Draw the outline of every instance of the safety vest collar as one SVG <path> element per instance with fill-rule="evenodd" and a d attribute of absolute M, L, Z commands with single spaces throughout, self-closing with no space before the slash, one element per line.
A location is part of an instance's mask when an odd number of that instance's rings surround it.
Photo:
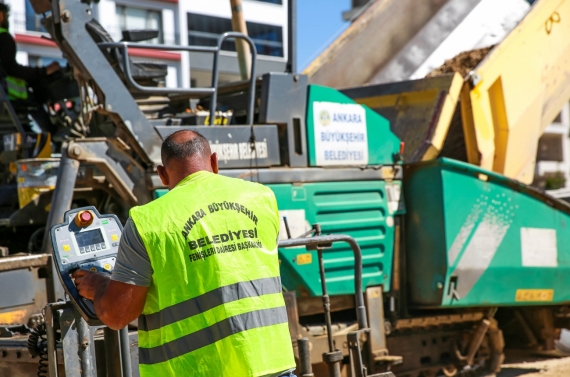
<path fill-rule="evenodd" d="M 213 174 L 215 174 L 204 170 L 201 170 L 190 175 L 181 180 L 173 189 L 173 190 L 187 185 L 193 183 L 195 183 L 202 180 L 207 178 Z"/>

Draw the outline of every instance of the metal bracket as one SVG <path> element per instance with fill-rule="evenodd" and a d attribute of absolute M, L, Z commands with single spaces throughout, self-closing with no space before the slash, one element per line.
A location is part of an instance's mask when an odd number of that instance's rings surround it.
<path fill-rule="evenodd" d="M 146 188 L 146 171 L 140 164 L 127 154 L 121 150 L 121 143 L 115 139 L 101 138 L 89 138 L 75 140 L 70 142 L 67 150 L 69 157 L 81 162 L 83 164 L 90 164 L 96 166 L 105 176 L 121 198 L 127 203 L 132 206 L 149 202 L 151 199 Z"/>

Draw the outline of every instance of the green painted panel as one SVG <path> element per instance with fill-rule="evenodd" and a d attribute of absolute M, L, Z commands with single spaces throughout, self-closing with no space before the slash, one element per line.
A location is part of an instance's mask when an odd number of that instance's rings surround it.
<path fill-rule="evenodd" d="M 153 199 L 157 199 L 165 195 L 168 191 L 168 189 L 158 189 L 153 192 Z"/>
<path fill-rule="evenodd" d="M 384 181 L 367 181 L 361 182 L 308 183 L 300 185 L 282 184 L 268 185 L 275 193 L 280 210 L 304 210 L 306 220 L 309 224 L 320 223 L 324 234 L 348 234 L 354 237 L 360 245 L 363 255 L 363 287 L 383 284 L 386 291 L 390 288 L 394 236 L 393 215 L 389 212 Z M 314 296 L 321 294 L 321 290 L 317 256 L 317 252 L 312 252 L 311 263 L 303 264 L 297 255 L 310 253 L 304 248 L 280 249 L 283 286 L 287 289 L 296 290 L 299 294 Z M 352 251 L 347 244 L 339 243 L 324 252 L 324 256 L 328 290 L 330 295 L 349 294 L 354 293 L 354 261 Z"/>
<path fill-rule="evenodd" d="M 468 164 L 446 159 L 405 166 L 404 195 L 406 199 L 406 235 L 408 274 L 412 282 L 410 297 L 415 306 L 432 307 L 456 307 L 502 305 L 538 305 L 570 302 L 570 231 L 570 209 L 567 205 L 513 180 Z"/>
<path fill-rule="evenodd" d="M 391 164 L 395 163 L 394 157 L 400 151 L 400 140 L 390 129 L 389 121 L 371 109 L 364 105 L 358 105 L 365 109 L 368 150 L 368 165 L 374 165 Z M 356 102 L 335 89 L 316 85 L 310 85 L 309 87 L 306 125 L 307 123 L 307 135 L 309 155 L 309 162 L 310 166 L 317 166 L 316 150 L 315 129 L 313 111 L 313 102 L 330 102 L 340 104 L 356 104 Z"/>

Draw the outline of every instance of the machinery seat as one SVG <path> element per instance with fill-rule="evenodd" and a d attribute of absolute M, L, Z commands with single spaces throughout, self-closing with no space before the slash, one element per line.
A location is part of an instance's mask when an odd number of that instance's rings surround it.
<path fill-rule="evenodd" d="M 150 79 L 158 79 L 163 80 L 167 74 L 167 64 L 148 62 L 131 62 L 131 72 L 135 80 Z"/>
<path fill-rule="evenodd" d="M 132 76 L 138 84 L 152 86 L 157 86 L 164 81 L 167 74 L 167 65 L 165 64 L 150 62 L 133 62 L 129 57 L 129 66 Z M 114 42 L 112 38 L 104 28 L 94 19 L 86 24 L 87 30 L 96 43 L 109 42 Z M 122 79 L 124 80 L 124 73 L 122 53 L 119 49 L 102 49 L 104 54 Z"/>

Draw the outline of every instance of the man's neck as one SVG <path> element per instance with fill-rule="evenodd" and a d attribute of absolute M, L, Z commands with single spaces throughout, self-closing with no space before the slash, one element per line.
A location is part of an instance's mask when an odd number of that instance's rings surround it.
<path fill-rule="evenodd" d="M 174 182 L 175 182 L 170 189 L 174 188 L 175 187 L 182 181 L 190 176 L 199 172 L 206 172 L 213 173 L 211 169 L 203 168 L 205 169 L 199 169 L 197 170 L 193 169 L 189 169 L 186 171 L 177 175 L 173 181 Z"/>

